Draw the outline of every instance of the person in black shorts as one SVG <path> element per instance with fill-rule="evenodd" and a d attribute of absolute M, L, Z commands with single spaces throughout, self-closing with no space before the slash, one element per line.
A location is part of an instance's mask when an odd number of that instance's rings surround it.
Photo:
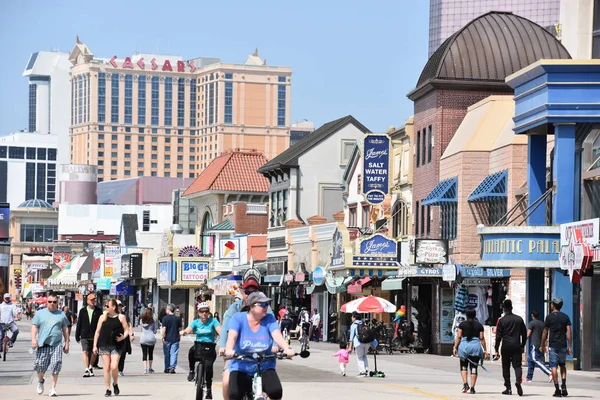
<path fill-rule="evenodd" d="M 572 354 L 572 335 L 570 318 L 566 314 L 561 312 L 563 301 L 561 298 L 554 298 L 551 302 L 551 312 L 545 319 L 540 349 L 541 353 L 545 352 L 547 340 L 548 340 L 550 366 L 552 371 L 552 376 L 555 388 L 554 397 L 559 397 L 568 396 L 566 384 L 567 375 L 566 366 L 566 356 Z M 557 367 L 560 367 L 562 383 L 561 387 L 559 388 Z"/>
<path fill-rule="evenodd" d="M 87 377 L 94 376 L 93 367 L 97 367 L 98 357 L 93 352 L 93 342 L 98 322 L 102 314 L 102 310 L 96 306 L 97 297 L 95 293 L 88 293 L 86 300 L 87 306 L 80 309 L 76 324 L 76 329 L 75 338 L 78 343 L 81 343 L 83 355 L 84 370 L 83 377 Z"/>
<path fill-rule="evenodd" d="M 463 384 L 462 393 L 467 393 L 476 394 L 475 387 L 477 379 L 478 366 L 482 357 L 487 357 L 487 348 L 484 333 L 483 325 L 476 320 L 476 311 L 473 309 L 467 309 L 466 314 L 467 320 L 460 323 L 458 327 L 453 352 L 454 356 L 460 357 L 460 367 Z M 471 386 L 469 387 L 467 376 L 469 369 L 471 374 Z"/>

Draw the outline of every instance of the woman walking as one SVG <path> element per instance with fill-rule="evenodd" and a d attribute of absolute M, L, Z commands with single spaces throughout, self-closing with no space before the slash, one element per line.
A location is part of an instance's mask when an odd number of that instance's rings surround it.
<path fill-rule="evenodd" d="M 126 311 L 125 305 L 119 300 L 117 300 L 118 310 L 120 314 L 124 315 L 127 325 L 127 330 L 128 336 L 125 340 L 121 351 L 121 355 L 119 360 L 118 371 L 119 376 L 124 377 L 124 367 L 127 354 L 131 354 L 132 350 L 131 343 L 133 342 L 134 338 L 133 328 L 128 314 Z"/>
<path fill-rule="evenodd" d="M 111 397 L 111 375 L 112 373 L 113 388 L 115 395 L 119 395 L 120 391 L 118 384 L 118 363 L 125 339 L 129 337 L 129 332 L 126 321 L 125 316 L 118 313 L 118 306 L 116 300 L 112 299 L 106 303 L 106 312 L 100 317 L 94 338 L 94 343 L 93 352 L 102 356 L 104 368 L 104 378 L 106 389 L 105 397 Z"/>
<path fill-rule="evenodd" d="M 152 366 L 153 360 L 153 353 L 156 341 L 157 324 L 153 317 L 152 310 L 148 308 L 141 314 L 141 332 L 140 343 L 142 350 L 144 371 L 143 374 L 154 373 Z"/>
<path fill-rule="evenodd" d="M 474 309 L 467 309 L 466 314 L 467 320 L 460 323 L 458 327 L 453 352 L 454 356 L 460 357 L 460 365 L 461 375 L 463 382 L 463 386 L 462 393 L 466 393 L 470 391 L 471 394 L 476 394 L 475 387 L 477 379 L 477 374 L 478 366 L 482 356 L 485 358 L 488 355 L 484 335 L 484 328 L 479 322 L 475 320 L 476 312 Z M 471 374 L 471 386 L 469 387 L 467 376 L 469 369 Z"/>

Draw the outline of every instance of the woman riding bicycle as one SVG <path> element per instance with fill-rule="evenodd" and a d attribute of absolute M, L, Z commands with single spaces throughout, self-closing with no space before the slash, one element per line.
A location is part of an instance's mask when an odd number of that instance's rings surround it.
<path fill-rule="evenodd" d="M 190 350 L 188 354 L 189 368 L 188 381 L 194 381 L 195 365 L 198 361 L 204 360 L 205 375 L 207 392 L 206 399 L 212 399 L 213 364 L 216 359 L 216 335 L 220 335 L 221 329 L 219 322 L 214 318 L 209 318 L 210 308 L 209 303 L 203 302 L 197 305 L 198 314 L 198 318 L 191 322 L 189 326 L 180 332 L 181 336 L 194 332 L 196 336 L 194 345 Z"/>
<path fill-rule="evenodd" d="M 272 355 L 274 342 L 289 358 L 296 354 L 288 345 L 283 337 L 276 319 L 272 314 L 266 314 L 271 299 L 261 292 L 254 292 L 247 296 L 244 304 L 244 308 L 233 316 L 228 325 L 229 330 L 225 354 L 227 358 L 232 358 L 236 355 L 241 356 L 251 356 L 255 353 L 263 355 Z M 229 400 L 241 400 L 247 393 L 251 391 L 253 375 L 257 372 L 257 363 L 252 360 L 241 360 L 233 358 L 230 363 Z M 274 358 L 269 358 L 262 361 L 261 366 L 263 391 L 268 395 L 271 400 L 281 399 L 283 390 L 278 376 L 275 370 L 276 362 Z"/>

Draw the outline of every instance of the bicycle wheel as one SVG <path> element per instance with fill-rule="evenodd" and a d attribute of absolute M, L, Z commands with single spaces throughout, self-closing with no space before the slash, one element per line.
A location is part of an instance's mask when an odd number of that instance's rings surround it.
<path fill-rule="evenodd" d="M 203 386 L 204 382 L 204 373 L 203 366 L 201 362 L 197 362 L 196 371 L 195 381 L 196 383 L 196 400 L 203 400 L 204 396 Z"/>

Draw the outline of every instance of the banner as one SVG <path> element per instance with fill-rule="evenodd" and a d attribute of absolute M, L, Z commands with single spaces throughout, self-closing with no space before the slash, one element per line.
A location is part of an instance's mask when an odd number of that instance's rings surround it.
<path fill-rule="evenodd" d="M 104 245 L 104 277 L 113 277 L 115 272 L 115 261 L 118 257 L 119 271 L 119 277 L 120 275 L 120 261 L 121 255 L 120 250 L 120 246 L 116 245 Z"/>
<path fill-rule="evenodd" d="M 8 240 L 9 236 L 9 229 L 10 209 L 10 205 L 7 203 L 0 203 L 0 241 Z"/>
<path fill-rule="evenodd" d="M 102 245 L 97 245 L 93 250 L 93 261 L 92 274 L 92 278 L 96 279 L 104 277 L 104 268 L 102 249 Z"/>
<path fill-rule="evenodd" d="M 390 180 L 389 176 L 390 158 L 390 140 L 387 135 L 375 134 L 370 134 L 365 136 L 364 140 L 363 163 L 363 183 L 362 188 L 366 201 L 374 205 L 382 204 L 389 191 L 389 184 Z"/>

